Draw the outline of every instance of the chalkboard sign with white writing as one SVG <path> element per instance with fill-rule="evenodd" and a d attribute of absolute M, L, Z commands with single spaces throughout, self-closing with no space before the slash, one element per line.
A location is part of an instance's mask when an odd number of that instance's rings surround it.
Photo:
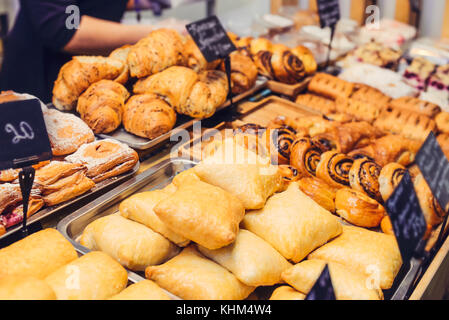
<path fill-rule="evenodd" d="M 1 104 L 2 115 L 0 118 L 0 170 L 4 169 L 13 168 L 25 167 L 38 162 L 51 159 L 51 148 L 46 128 L 40 103 L 36 98 L 31 100 L 16 101 Z"/>
<path fill-rule="evenodd" d="M 212 16 L 186 25 L 187 30 L 197 45 L 204 57 L 209 62 L 219 59 L 223 59 L 232 52 L 236 50 L 236 47 L 228 36 L 225 30 L 219 20 L 216 16 Z"/>
<path fill-rule="evenodd" d="M 305 300 L 336 300 L 336 299 L 329 271 L 328 265 L 326 265 L 317 281 L 315 283 L 310 291 L 306 296 Z"/>
<path fill-rule="evenodd" d="M 449 202 L 449 162 L 438 143 L 433 132 L 431 132 L 417 154 L 415 160 L 420 170 L 433 193 L 442 208 L 445 208 Z"/>
<path fill-rule="evenodd" d="M 339 0 L 317 0 L 318 13 L 319 13 L 321 28 L 328 27 L 335 27 L 336 24 L 340 18 L 340 15 Z"/>
<path fill-rule="evenodd" d="M 402 257 L 405 264 L 412 258 L 419 243 L 423 237 L 427 228 L 427 224 L 423 215 L 410 175 L 407 170 L 401 181 L 385 204 L 386 211 L 388 212 Z"/>

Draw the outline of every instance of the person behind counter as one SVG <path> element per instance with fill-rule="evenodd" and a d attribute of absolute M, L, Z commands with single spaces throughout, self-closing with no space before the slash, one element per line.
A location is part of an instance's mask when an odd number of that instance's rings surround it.
<path fill-rule="evenodd" d="M 5 49 L 3 62 L 0 73 L 0 89 L 32 94 L 38 97 L 46 103 L 51 102 L 51 92 L 59 70 L 62 65 L 71 59 L 72 55 L 106 55 L 112 50 L 125 44 L 133 44 L 148 34 L 154 27 L 147 25 L 124 25 L 119 23 L 127 7 L 132 8 L 135 1 L 120 0 L 20 0 L 20 9 L 15 24 L 5 40 Z M 79 7 L 79 20 L 73 15 Z M 79 21 L 78 28 L 74 27 L 75 21 Z"/>

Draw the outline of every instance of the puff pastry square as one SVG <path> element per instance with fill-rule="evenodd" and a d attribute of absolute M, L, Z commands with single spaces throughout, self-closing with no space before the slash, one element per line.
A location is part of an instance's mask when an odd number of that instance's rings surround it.
<path fill-rule="evenodd" d="M 280 286 L 274 290 L 269 300 L 302 300 L 306 299 L 304 294 L 297 291 L 289 286 Z"/>
<path fill-rule="evenodd" d="M 263 209 L 251 211 L 246 214 L 242 223 L 242 227 L 254 233 L 269 243 L 282 254 L 285 258 L 294 262 L 299 262 L 313 250 L 340 234 L 342 229 L 339 219 L 320 206 L 300 190 L 298 184 L 295 182 L 290 184 L 286 191 L 273 195 L 267 202 Z"/>
<path fill-rule="evenodd" d="M 240 230 L 235 242 L 226 247 L 215 250 L 209 250 L 200 246 L 198 247 L 199 251 L 209 258 L 213 260 L 233 273 L 239 280 L 247 285 L 254 286 L 264 286 L 273 285 L 281 281 L 281 273 L 285 270 L 292 266 L 286 259 L 269 244 L 265 241 L 249 231 L 245 230 Z"/>
<path fill-rule="evenodd" d="M 176 190 L 171 190 L 166 188 L 166 189 L 139 193 L 132 196 L 121 203 L 119 207 L 120 213 L 125 218 L 135 221 L 144 225 L 159 233 L 177 245 L 183 247 L 187 245 L 190 241 L 174 232 L 164 224 L 154 212 L 153 209 L 160 201 L 166 198 Z"/>
<path fill-rule="evenodd" d="M 178 256 L 161 265 L 148 267 L 145 272 L 147 278 L 155 281 L 158 285 L 182 299 L 191 300 L 241 300 L 246 298 L 255 288 L 244 284 L 237 279 L 233 274 L 221 266 L 203 256 L 191 245 L 183 250 Z"/>
<path fill-rule="evenodd" d="M 179 252 L 178 248 L 172 243 L 164 237 L 145 226 L 136 222 L 127 219 L 117 214 L 113 214 L 98 219 L 89 224 L 85 229 L 80 239 L 80 243 L 91 250 L 98 250 L 106 253 L 115 259 L 128 269 L 139 271 L 143 271 L 147 266 L 162 263 L 169 259 Z"/>
<path fill-rule="evenodd" d="M 160 202 L 154 207 L 154 211 L 162 221 L 171 229 L 180 235 L 197 243 L 209 249 L 217 249 L 232 243 L 236 238 L 239 228 L 239 224 L 245 213 L 244 207 L 238 198 L 226 191 L 220 188 L 201 181 L 189 181 L 180 185 L 174 193 Z"/>
<path fill-rule="evenodd" d="M 104 300 L 120 292 L 126 287 L 128 280 L 128 275 L 125 269 L 116 261 L 107 254 L 100 252 L 91 252 L 83 256 L 60 268 L 48 276 L 45 280 L 52 288 L 55 293 L 58 300 Z"/>
<path fill-rule="evenodd" d="M 333 262 L 328 262 L 332 283 L 337 300 L 379 300 L 383 299 L 383 293 L 379 288 L 375 289 L 375 283 L 370 283 L 367 276 L 353 269 L 351 269 L 339 263 Z M 285 282 L 292 286 L 297 290 L 307 295 L 325 268 L 326 262 L 322 260 L 306 260 L 290 268 L 283 272 L 282 277 Z"/>
<path fill-rule="evenodd" d="M 263 207 L 268 197 L 279 190 L 283 187 L 282 181 L 282 176 L 279 170 L 274 166 L 266 166 L 258 164 L 253 164 L 237 163 L 233 164 L 225 163 L 219 163 L 209 158 L 194 167 L 195 173 L 199 176 L 201 180 L 224 189 L 239 198 L 242 202 L 246 209 L 259 209 Z"/>
<path fill-rule="evenodd" d="M 381 289 L 389 289 L 392 285 L 395 277 L 399 271 L 402 264 L 402 260 L 396 240 L 394 236 L 378 232 L 370 231 L 359 227 L 349 226 L 343 226 L 343 232 L 339 237 L 311 253 L 308 258 L 311 259 L 318 259 L 340 263 L 372 277 L 378 277 L 379 283 Z"/>
<path fill-rule="evenodd" d="M 129 286 L 118 294 L 111 297 L 109 300 L 171 300 L 167 293 L 162 289 L 154 282 L 150 280 L 143 280 Z"/>

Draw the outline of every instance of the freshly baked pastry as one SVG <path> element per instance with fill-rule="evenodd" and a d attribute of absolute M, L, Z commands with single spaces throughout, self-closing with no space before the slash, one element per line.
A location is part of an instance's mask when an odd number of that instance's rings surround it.
<path fill-rule="evenodd" d="M 435 121 L 438 129 L 440 132 L 447 134 L 449 134 L 449 112 L 441 112 L 435 117 Z"/>
<path fill-rule="evenodd" d="M 386 95 L 381 91 L 373 87 L 363 84 L 356 84 L 354 92 L 351 94 L 350 98 L 353 99 L 369 103 L 374 104 L 380 108 L 387 107 L 392 98 Z"/>
<path fill-rule="evenodd" d="M 22 196 L 20 186 L 19 184 L 6 183 L 4 184 L 0 184 L 0 214 L 4 212 L 8 207 L 14 206 L 21 202 L 22 200 Z"/>
<path fill-rule="evenodd" d="M 16 242 L 11 245 L 0 250 L 0 278 L 9 278 L 14 276 L 21 277 L 34 277 L 38 279 L 43 279 L 48 275 L 59 268 L 74 260 L 78 257 L 74 247 L 55 229 L 48 228 L 32 234 L 27 237 Z"/>
<path fill-rule="evenodd" d="M 195 180 L 182 183 L 173 194 L 159 202 L 154 208 L 154 211 L 162 221 L 171 229 L 182 236 L 195 242 L 209 249 L 217 249 L 232 243 L 236 238 L 239 228 L 239 224 L 245 213 L 244 207 L 238 198 L 226 191 L 222 189 L 204 182 Z"/>
<path fill-rule="evenodd" d="M 108 255 L 102 252 L 90 252 L 85 255 L 59 268 L 44 279 L 51 286 L 55 293 L 58 300 L 101 300 L 109 298 L 121 292 L 126 286 L 128 282 L 128 276 L 126 270 L 116 261 Z"/>
<path fill-rule="evenodd" d="M 166 101 L 176 112 L 196 118 L 207 118 L 213 115 L 217 108 L 225 102 L 229 91 L 226 75 L 222 71 L 214 70 L 207 70 L 198 74 L 192 70 L 186 67 L 174 66 L 147 78 L 139 80 L 135 85 L 133 90 L 135 94 L 152 93 L 160 96 L 160 99 Z"/>
<path fill-rule="evenodd" d="M 0 173 L 0 183 L 11 182 L 12 182 L 18 178 L 19 171 L 15 169 L 7 169 L 5 170 L 1 170 Z"/>
<path fill-rule="evenodd" d="M 335 202 L 336 190 L 330 186 L 326 183 L 319 179 L 314 177 L 305 177 L 298 181 L 298 185 L 301 191 L 303 192 L 312 199 L 318 204 L 325 209 L 331 212 L 335 212 Z"/>
<path fill-rule="evenodd" d="M 109 133 L 118 128 L 121 123 L 122 119 L 124 104 L 129 95 L 129 94 L 125 87 L 119 83 L 109 80 L 102 80 L 90 86 L 78 99 L 77 110 L 81 117 L 96 134 L 103 133 Z"/>
<path fill-rule="evenodd" d="M 315 74 L 308 86 L 308 90 L 313 93 L 327 97 L 333 99 L 340 97 L 346 98 L 350 96 L 354 89 L 354 84 L 325 73 L 319 73 Z"/>
<path fill-rule="evenodd" d="M 4 211 L 2 216 L 0 216 L 2 221 L 5 228 L 9 228 L 22 222 L 24 217 L 23 206 L 22 202 L 15 207 L 11 207 L 9 212 L 8 210 Z M 33 215 L 41 209 L 44 205 L 44 201 L 41 196 L 37 194 L 36 190 L 32 190 L 29 201 L 28 206 L 27 216 L 28 218 Z"/>
<path fill-rule="evenodd" d="M 272 49 L 273 45 L 269 39 L 258 37 L 260 38 L 252 39 L 241 40 L 246 42 L 249 40 L 249 42 L 250 52 L 253 57 L 260 51 L 266 51 L 270 52 Z"/>
<path fill-rule="evenodd" d="M 424 216 L 427 223 L 433 226 L 437 225 L 441 223 L 446 214 L 439 204 L 437 199 L 433 195 L 431 190 L 421 173 L 414 180 L 414 187 Z"/>
<path fill-rule="evenodd" d="M 432 74 L 435 70 L 435 64 L 423 57 L 418 56 L 413 59 L 411 63 L 406 69 L 403 75 L 407 83 L 419 90 L 423 92 L 426 88 L 427 82 Z"/>
<path fill-rule="evenodd" d="M 339 153 L 335 151 L 327 151 L 321 155 L 321 159 L 317 166 L 316 171 L 316 177 L 323 180 L 326 183 L 335 188 L 339 188 L 350 185 L 349 174 L 351 168 L 353 164 L 353 159 L 343 154 Z"/>
<path fill-rule="evenodd" d="M 336 106 L 334 101 L 323 97 L 312 94 L 306 93 L 307 94 L 302 94 L 297 96 L 296 101 L 297 104 L 303 105 L 309 108 L 320 112 L 325 115 L 327 115 L 335 112 L 336 110 Z"/>
<path fill-rule="evenodd" d="M 183 247 L 187 245 L 190 241 L 184 237 L 179 235 L 166 226 L 153 211 L 153 208 L 162 200 L 168 197 L 168 196 L 173 193 L 163 189 L 164 190 L 157 190 L 135 194 L 122 202 L 119 207 L 120 213 L 123 217 L 137 222 L 146 226 L 156 232 L 157 232 L 177 245 Z"/>
<path fill-rule="evenodd" d="M 321 143 L 314 139 L 310 138 L 303 137 L 301 138 L 297 138 L 293 143 L 290 150 L 290 165 L 297 169 L 301 177 L 308 176 L 315 176 L 317 166 L 320 161 L 322 153 L 326 152 L 326 149 Z"/>
<path fill-rule="evenodd" d="M 242 227 L 254 233 L 269 243 L 287 259 L 295 262 L 299 262 L 308 254 L 315 249 L 341 233 L 341 225 L 337 217 L 333 216 L 330 212 L 324 209 L 306 195 L 299 189 L 298 184 L 295 182 L 290 184 L 286 191 L 273 195 L 267 202 L 263 209 L 251 211 L 247 212 L 243 220 Z"/>
<path fill-rule="evenodd" d="M 449 160 L 449 134 L 441 134 L 437 136 L 437 140 L 444 153 Z"/>
<path fill-rule="evenodd" d="M 304 79 L 306 75 L 305 69 L 302 61 L 287 48 L 287 50 L 259 51 L 253 58 L 260 74 L 273 80 L 288 84 L 294 84 Z"/>
<path fill-rule="evenodd" d="M 379 287 L 369 287 L 369 280 L 367 276 L 358 271 L 336 262 L 328 262 L 321 260 L 314 259 L 304 261 L 295 265 L 283 272 L 282 277 L 284 281 L 300 292 L 308 294 L 320 276 L 327 263 L 330 275 L 334 292 L 337 300 L 383 300 L 383 294 Z"/>
<path fill-rule="evenodd" d="M 317 69 L 317 64 L 313 54 L 307 47 L 301 45 L 291 49 L 291 52 L 301 60 L 304 65 L 305 70 L 308 75 L 314 74 Z"/>
<path fill-rule="evenodd" d="M 249 162 L 253 159 L 248 159 L 242 163 L 231 163 L 221 161 L 220 153 L 216 153 L 213 157 L 209 157 L 204 160 L 194 167 L 194 171 L 202 180 L 225 190 L 238 198 L 242 203 L 246 209 L 258 209 L 263 207 L 268 197 L 277 191 L 282 187 L 283 183 L 281 174 L 276 166 L 264 165 L 260 165 L 253 162 Z"/>
<path fill-rule="evenodd" d="M 344 123 L 332 122 L 324 128 L 323 132 L 313 135 L 314 138 L 330 149 L 334 149 L 339 152 L 346 153 L 355 149 L 363 147 L 370 144 L 374 140 L 383 136 L 383 132 L 369 124 L 368 122 L 363 121 L 361 122 L 352 122 Z"/>
<path fill-rule="evenodd" d="M 35 182 L 42 186 L 46 186 L 51 185 L 55 183 L 61 179 L 72 175 L 77 172 L 84 172 L 88 169 L 84 165 L 77 163 L 72 163 L 64 161 L 59 161 L 55 160 L 57 161 L 53 161 L 37 170 L 35 174 Z"/>
<path fill-rule="evenodd" d="M 129 71 L 129 67 L 127 61 L 127 57 L 132 47 L 131 45 L 125 45 L 123 46 L 118 48 L 112 51 L 109 56 L 111 58 L 122 61 L 124 65 L 124 67 L 122 73 L 116 78 L 113 80 L 123 85 L 125 85 L 128 81 L 130 76 Z"/>
<path fill-rule="evenodd" d="M 197 73 L 206 70 L 211 70 L 215 69 L 220 65 L 221 61 L 220 59 L 210 62 L 206 60 L 198 47 L 192 38 L 189 37 L 186 41 L 184 45 L 183 54 L 185 57 L 186 66 L 192 69 Z"/>
<path fill-rule="evenodd" d="M 127 58 L 131 76 L 139 78 L 145 77 L 162 71 L 172 66 L 185 65 L 184 48 L 183 40 L 177 31 L 163 28 L 152 31 L 147 37 L 140 40 L 131 48 Z"/>
<path fill-rule="evenodd" d="M 324 260 L 328 262 L 337 262 L 365 274 L 373 280 L 378 283 L 381 289 L 389 289 L 392 285 L 395 278 L 402 264 L 402 258 L 396 240 L 394 236 L 381 233 L 354 226 L 343 226 L 343 231 L 339 237 L 317 249 L 308 256 L 308 259 L 317 259 Z"/>
<path fill-rule="evenodd" d="M 435 117 L 439 113 L 441 112 L 441 108 L 437 105 L 433 103 L 426 101 L 413 97 L 406 96 L 394 99 L 389 103 L 392 108 L 402 109 L 422 114 L 431 118 Z"/>
<path fill-rule="evenodd" d="M 84 230 L 80 239 L 80 244 L 94 251 L 98 250 L 106 253 L 112 257 L 128 269 L 136 271 L 144 271 L 147 266 L 160 264 L 168 260 L 178 253 L 177 247 L 164 237 L 145 226 L 133 221 L 127 219 L 118 214 L 112 214 L 98 219 L 90 223 Z"/>
<path fill-rule="evenodd" d="M 384 166 L 392 162 L 395 162 L 400 164 L 406 166 L 414 162 L 415 156 L 420 149 L 421 143 L 418 141 L 406 138 L 399 135 L 394 135 L 390 134 L 373 141 L 372 143 L 365 147 L 351 151 L 348 155 L 355 159 L 364 158 L 364 157 L 373 160 L 381 166 Z"/>
<path fill-rule="evenodd" d="M 29 94 L 23 93 L 18 93 L 11 90 L 6 90 L 8 91 L 1 91 L 0 94 L 0 104 L 15 101 L 24 100 L 28 100 L 37 99 L 40 103 L 42 111 L 43 112 L 47 111 L 48 109 L 47 107 L 41 100 L 34 96 Z"/>
<path fill-rule="evenodd" d="M 44 201 L 47 206 L 51 206 L 67 201 L 85 193 L 95 187 L 95 183 L 85 175 L 85 173 L 81 171 L 78 171 L 66 177 L 62 178 L 54 183 L 44 185 L 42 192 Z"/>
<path fill-rule="evenodd" d="M 352 189 L 359 191 L 378 201 L 382 201 L 381 195 L 379 191 L 379 177 L 382 167 L 373 161 L 365 158 L 366 159 L 356 159 L 353 164 L 349 172 L 349 182 Z"/>
<path fill-rule="evenodd" d="M 406 171 L 406 169 L 402 164 L 392 162 L 384 166 L 381 171 L 378 178 L 379 184 L 379 191 L 381 195 L 383 200 L 386 201 L 391 195 L 402 179 L 402 178 Z"/>
<path fill-rule="evenodd" d="M 399 134 L 407 138 L 422 141 L 426 139 L 431 130 L 432 131 L 436 132 L 437 127 L 435 121 L 424 115 L 418 113 L 400 109 L 393 109 L 389 108 L 382 111 L 377 119 L 374 123 L 374 126 L 384 131 L 388 131 L 392 133 Z"/>
<path fill-rule="evenodd" d="M 375 200 L 369 197 L 365 193 L 349 188 L 342 188 L 336 192 L 335 200 L 336 212 L 337 214 L 349 222 L 357 226 L 370 228 L 379 226 L 382 219 L 386 213 L 382 205 Z"/>
<path fill-rule="evenodd" d="M 53 155 L 56 156 L 62 156 L 70 154 L 76 151 L 82 145 L 94 141 L 95 137 L 93 132 L 86 123 L 76 116 L 68 113 L 64 113 L 54 109 L 48 109 L 48 111 L 44 112 L 44 117 L 46 128 L 48 133 Z"/>
<path fill-rule="evenodd" d="M 305 295 L 295 290 L 289 286 L 280 286 L 274 290 L 269 300 L 303 300 L 305 299 Z"/>
<path fill-rule="evenodd" d="M 123 123 L 125 130 L 138 136 L 150 139 L 154 139 L 170 131 L 174 127 L 177 118 L 176 113 L 172 107 L 165 101 L 155 94 L 142 94 L 132 96 L 124 106 Z"/>
<path fill-rule="evenodd" d="M 296 137 L 296 132 L 293 128 L 286 126 L 273 129 L 269 128 L 265 130 L 262 137 L 262 141 L 264 142 L 267 149 L 271 155 L 271 160 L 273 164 L 289 164 L 290 160 L 291 147 Z"/>
<path fill-rule="evenodd" d="M 345 113 L 351 116 L 355 119 L 359 121 L 366 121 L 371 123 L 377 118 L 380 113 L 380 108 L 376 105 L 372 103 L 351 98 L 346 98 L 338 97 L 335 103 L 336 111 L 340 113 Z"/>
<path fill-rule="evenodd" d="M 119 175 L 128 171 L 134 167 L 138 161 L 138 157 L 137 153 L 126 145 L 117 141 L 110 139 L 105 139 L 86 144 L 80 147 L 77 152 L 67 157 L 66 156 L 66 161 L 85 165 L 87 169 L 86 175 L 97 183 L 111 177 Z"/>
<path fill-rule="evenodd" d="M 301 177 L 297 169 L 294 167 L 290 165 L 279 165 L 279 170 L 284 182 L 288 183 L 298 181 Z"/>
<path fill-rule="evenodd" d="M 10 277 L 6 277 L 1 279 L 0 284 L 0 300 L 55 300 L 56 298 L 55 294 L 49 285 L 44 281 L 33 277 L 25 276 L 14 276 Z"/>
<path fill-rule="evenodd" d="M 379 42 L 372 41 L 360 46 L 355 50 L 353 54 L 358 61 L 365 63 L 371 64 L 379 67 L 391 69 L 396 69 L 399 60 L 402 54 L 401 50 L 397 50 L 386 46 Z"/>
<path fill-rule="evenodd" d="M 79 97 L 90 85 L 103 79 L 112 80 L 117 78 L 121 75 L 125 68 L 125 64 L 121 61 L 113 58 L 97 56 L 74 56 L 72 60 L 63 65 L 59 72 L 57 79 L 54 84 L 52 101 L 54 106 L 60 110 L 73 110 Z"/>
<path fill-rule="evenodd" d="M 269 244 L 254 234 L 246 230 L 240 230 L 236 238 L 235 242 L 223 248 L 215 250 L 210 250 L 198 245 L 198 248 L 201 253 L 227 269 L 243 283 L 250 286 L 265 286 L 277 284 L 281 281 L 281 273 L 292 265 Z"/>
<path fill-rule="evenodd" d="M 231 66 L 231 86 L 233 94 L 239 94 L 249 90 L 255 85 L 257 79 L 258 71 L 257 67 L 251 58 L 237 51 L 230 54 Z M 221 70 L 225 73 L 225 66 L 224 61 L 221 65 Z"/>
<path fill-rule="evenodd" d="M 145 272 L 146 278 L 153 280 L 161 287 L 181 298 L 187 300 L 244 300 L 255 288 L 244 284 L 237 279 L 233 274 L 218 264 L 204 257 L 191 245 L 184 249 L 180 254 L 162 265 L 148 267 Z"/>
<path fill-rule="evenodd" d="M 150 280 L 143 280 L 129 286 L 119 293 L 109 298 L 108 300 L 171 300 L 167 293 L 162 289 L 154 282 Z"/>

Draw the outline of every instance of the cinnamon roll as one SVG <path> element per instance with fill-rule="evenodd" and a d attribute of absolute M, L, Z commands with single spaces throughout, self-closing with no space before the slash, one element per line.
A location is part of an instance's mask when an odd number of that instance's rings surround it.
<path fill-rule="evenodd" d="M 349 180 L 351 188 L 364 193 L 370 197 L 378 201 L 382 201 L 382 197 L 379 191 L 379 181 L 378 179 L 382 168 L 375 162 L 368 159 L 358 159 L 354 161 L 354 162 L 350 170 L 349 175 Z"/>
<path fill-rule="evenodd" d="M 263 134 L 266 130 L 266 128 L 254 123 L 247 123 L 233 130 L 234 135 L 234 139 L 238 145 L 242 145 L 247 149 L 259 155 L 263 156 L 267 156 L 267 151 L 263 142 L 262 138 Z"/>
<path fill-rule="evenodd" d="M 271 160 L 273 164 L 289 164 L 290 160 L 290 148 L 296 137 L 296 132 L 293 128 L 286 126 L 281 127 L 272 129 L 272 128 L 267 129 L 264 133 L 262 138 L 266 145 L 266 147 L 271 155 Z"/>
<path fill-rule="evenodd" d="M 390 163 L 382 168 L 378 178 L 379 184 L 379 191 L 381 195 L 383 200 L 386 201 L 390 197 L 394 190 L 400 182 L 402 178 L 406 171 L 406 168 L 400 164 L 396 163 Z"/>
<path fill-rule="evenodd" d="M 306 74 L 304 66 L 300 59 L 288 50 L 274 50 L 273 52 L 267 51 L 259 51 L 254 57 L 254 61 L 261 75 L 268 77 L 270 79 L 282 82 L 288 84 L 294 84 L 304 79 Z"/>
<path fill-rule="evenodd" d="M 324 147 L 321 143 L 316 140 L 309 138 L 304 137 L 302 138 L 297 138 L 293 143 L 291 147 L 290 158 L 290 165 L 298 169 L 300 176 L 315 176 L 317 166 L 320 161 L 322 153 L 328 150 Z"/>
<path fill-rule="evenodd" d="M 321 179 L 325 182 L 334 187 L 339 188 L 351 185 L 349 184 L 349 173 L 353 163 L 353 159 L 343 154 L 339 153 L 335 151 L 327 151 L 321 155 L 321 158 L 316 170 L 316 176 Z"/>
<path fill-rule="evenodd" d="M 430 188 L 421 173 L 414 179 L 414 185 L 417 196 L 422 210 L 427 223 L 433 226 L 435 226 L 442 222 L 443 219 L 446 214 L 439 204 L 437 200 L 433 195 Z"/>
<path fill-rule="evenodd" d="M 290 165 L 279 165 L 279 169 L 284 181 L 288 183 L 297 181 L 301 178 L 297 169 Z"/>
<path fill-rule="evenodd" d="M 336 210 L 337 214 L 352 224 L 362 227 L 378 227 L 386 213 L 384 207 L 375 200 L 369 197 L 362 192 L 348 188 L 343 188 L 337 191 L 335 201 Z"/>
<path fill-rule="evenodd" d="M 336 194 L 335 189 L 323 181 L 315 177 L 305 177 L 298 181 L 299 189 L 312 199 L 318 204 L 325 209 L 331 212 L 335 212 L 335 198 Z"/>

